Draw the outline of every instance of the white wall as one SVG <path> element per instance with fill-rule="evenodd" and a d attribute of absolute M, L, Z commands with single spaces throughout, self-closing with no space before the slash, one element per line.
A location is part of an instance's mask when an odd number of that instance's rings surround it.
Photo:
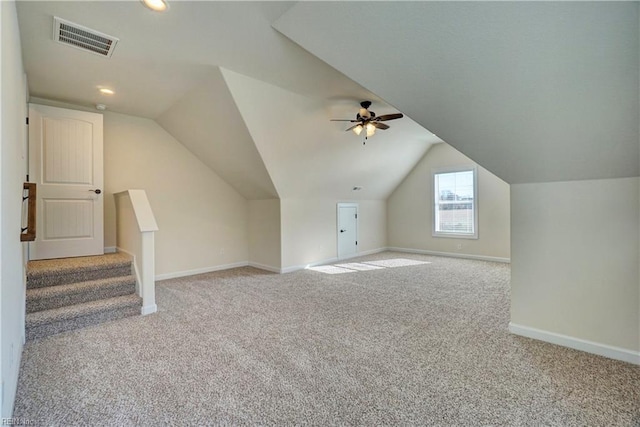
<path fill-rule="evenodd" d="M 388 199 L 388 238 L 390 247 L 462 255 L 466 255 L 504 259 L 510 259 L 510 204 L 509 185 L 478 165 L 478 239 L 467 239 L 432 237 L 433 209 L 432 203 L 433 191 L 432 169 L 451 166 L 476 165 L 473 161 L 452 147 L 446 144 L 438 144 L 433 146 Z"/>
<path fill-rule="evenodd" d="M 615 179 L 511 185 L 512 217 L 512 267 L 511 320 L 513 324 L 636 352 L 640 351 L 639 263 L 640 178 Z"/>
<path fill-rule="evenodd" d="M 282 199 L 281 204 L 282 236 L 282 267 L 285 271 L 324 261 L 335 261 L 337 257 L 337 202 L 354 202 L 359 204 L 358 231 L 358 253 L 364 253 L 373 252 L 386 247 L 386 201 L 368 200 L 301 199 Z"/>
<path fill-rule="evenodd" d="M 105 190 L 105 246 L 115 246 L 115 209 L 113 193 L 129 189 L 145 189 L 156 218 L 159 229 L 155 236 L 156 250 L 156 275 L 163 275 L 198 271 L 246 262 L 248 258 L 248 204 L 246 200 L 163 129 L 153 120 L 113 113 L 106 113 L 104 118 Z"/>
<path fill-rule="evenodd" d="M 265 200 L 251 200 L 248 202 L 249 208 L 248 231 L 249 247 L 249 263 L 254 266 L 272 271 L 279 272 L 281 267 L 281 232 L 280 199 L 267 199 Z"/>
<path fill-rule="evenodd" d="M 0 82 L 1 103 L 0 108 L 0 134 L 1 139 L 0 162 L 0 224 L 0 339 L 2 395 L 1 417 L 11 417 L 16 389 L 24 335 L 25 291 L 23 245 L 20 241 L 22 185 L 25 179 L 26 171 L 25 148 L 26 140 L 25 117 L 27 116 L 26 85 L 21 55 L 21 47 L 15 5 L 13 1 L 1 1 L 0 6 L 0 33 L 1 37 Z"/>

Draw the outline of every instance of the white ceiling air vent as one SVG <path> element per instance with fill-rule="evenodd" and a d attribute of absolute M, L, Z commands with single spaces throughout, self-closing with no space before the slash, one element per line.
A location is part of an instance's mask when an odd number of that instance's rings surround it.
<path fill-rule="evenodd" d="M 119 39 L 62 19 L 58 17 L 54 17 L 54 40 L 60 43 L 64 44 L 96 54 L 105 57 L 111 57 Z"/>

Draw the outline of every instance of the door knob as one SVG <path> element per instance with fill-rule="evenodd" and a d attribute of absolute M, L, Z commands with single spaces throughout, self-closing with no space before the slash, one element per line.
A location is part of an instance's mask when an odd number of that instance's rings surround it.
<path fill-rule="evenodd" d="M 346 230 L 342 229 L 340 231 L 341 233 L 346 232 Z"/>
<path fill-rule="evenodd" d="M 99 189 L 96 189 L 92 190 L 88 190 L 94 192 L 96 194 L 101 194 L 101 190 Z"/>

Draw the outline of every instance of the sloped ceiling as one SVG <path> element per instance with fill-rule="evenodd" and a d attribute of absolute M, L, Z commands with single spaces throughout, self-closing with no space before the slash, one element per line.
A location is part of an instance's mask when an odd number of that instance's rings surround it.
<path fill-rule="evenodd" d="M 455 147 L 509 183 L 520 183 L 639 176 L 639 65 L 638 2 L 368 2 L 364 8 L 361 2 L 300 2 L 285 13 L 273 26 L 315 55 L 386 100 Z"/>
<path fill-rule="evenodd" d="M 209 69 L 206 63 L 198 63 L 179 56 L 173 58 L 157 54 L 171 41 L 153 36 L 159 33 L 169 37 L 169 33 L 161 30 L 168 25 L 166 17 L 160 14 L 151 15 L 133 2 L 107 2 L 77 1 L 59 2 L 17 1 L 17 7 L 24 65 L 27 73 L 30 95 L 89 107 L 99 103 L 106 103 L 109 110 L 154 119 L 193 87 L 193 82 L 205 78 Z M 112 58 L 108 59 L 57 43 L 52 38 L 53 31 L 52 22 L 54 15 L 120 39 Z M 117 95 L 109 97 L 101 96 L 97 89 L 98 85 L 115 89 Z"/>
<path fill-rule="evenodd" d="M 335 103 L 303 96 L 264 82 L 223 69 L 224 77 L 263 161 L 270 173 L 280 198 L 301 198 L 307 196 L 350 200 L 365 199 L 385 199 L 424 155 L 432 143 L 440 141 L 436 137 L 408 118 L 388 122 L 392 129 L 377 132 L 363 147 L 364 135 L 359 137 L 344 130 L 352 124 L 346 122 L 329 122 L 330 118 L 353 118 L 359 107 L 355 102 Z M 378 115 L 398 112 L 379 101 L 370 108 Z M 362 190 L 354 192 L 353 186 L 361 186 Z"/>
<path fill-rule="evenodd" d="M 431 144 L 442 140 L 408 118 L 394 121 L 390 130 L 377 133 L 368 146 L 362 147 L 362 139 L 344 131 L 346 123 L 330 123 L 329 117 L 354 118 L 361 100 L 371 100 L 376 114 L 398 111 L 358 84 L 300 47 L 271 27 L 272 23 L 295 3 L 279 2 L 172 1 L 167 13 L 150 12 L 138 1 L 20 1 L 17 6 L 25 67 L 32 96 L 89 107 L 104 102 L 109 110 L 154 119 L 247 199 L 320 197 L 353 199 L 360 198 L 384 199 L 420 159 Z M 107 59 L 59 44 L 52 40 L 53 15 L 121 39 L 112 58 Z M 115 96 L 105 97 L 97 92 L 99 85 L 115 89 Z M 350 193 L 355 185 L 364 187 L 361 193 Z"/>
<path fill-rule="evenodd" d="M 155 120 L 202 161 L 222 177 L 243 196 L 248 199 L 262 199 L 277 198 L 278 195 L 269 175 L 230 93 L 219 68 L 212 68 L 207 77 L 159 117 Z"/>

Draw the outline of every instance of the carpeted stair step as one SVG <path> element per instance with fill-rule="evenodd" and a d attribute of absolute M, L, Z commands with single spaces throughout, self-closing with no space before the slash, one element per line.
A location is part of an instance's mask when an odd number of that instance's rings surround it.
<path fill-rule="evenodd" d="M 135 293 L 136 278 L 132 275 L 127 276 L 113 277 L 70 284 L 45 287 L 32 289 L 28 289 L 26 293 L 26 312 L 31 313 L 59 308 L 66 306 L 84 303 L 101 299 L 127 295 Z"/>
<path fill-rule="evenodd" d="M 27 314 L 26 319 L 26 340 L 33 340 L 55 334 L 126 317 L 139 315 L 143 300 L 135 294 L 131 294 L 64 307 Z"/>
<path fill-rule="evenodd" d="M 115 253 L 103 255 L 73 258 L 30 261 L 27 266 L 27 289 L 31 289 L 75 283 L 120 276 L 128 276 L 132 274 L 131 265 L 131 258 L 125 254 L 121 253 Z"/>

